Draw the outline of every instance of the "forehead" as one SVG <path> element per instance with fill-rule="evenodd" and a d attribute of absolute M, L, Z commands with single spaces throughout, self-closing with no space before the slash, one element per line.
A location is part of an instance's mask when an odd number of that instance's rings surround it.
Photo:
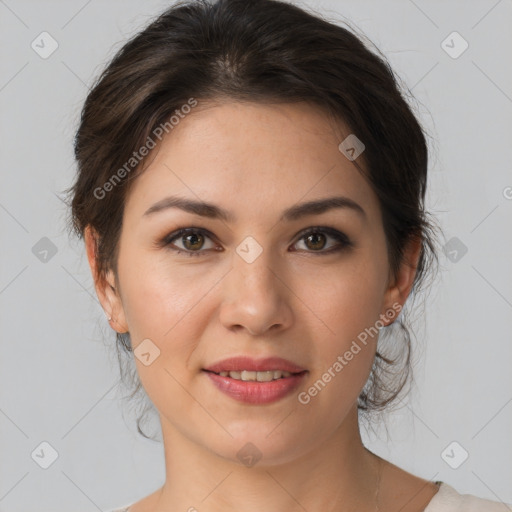
<path fill-rule="evenodd" d="M 148 166 L 136 179 L 127 198 L 125 213 L 140 218 L 151 205 L 171 194 L 218 204 L 235 213 L 237 218 L 250 217 L 257 211 L 261 220 L 266 215 L 273 219 L 285 209 L 296 203 L 334 195 L 347 196 L 360 204 L 370 215 L 378 213 L 377 199 L 369 185 L 353 163 L 337 147 L 351 132 L 343 123 L 332 121 L 323 110 L 305 103 L 271 105 L 251 103 L 229 102 L 217 104 L 198 105 L 189 115 L 183 117 L 163 139 Z"/>

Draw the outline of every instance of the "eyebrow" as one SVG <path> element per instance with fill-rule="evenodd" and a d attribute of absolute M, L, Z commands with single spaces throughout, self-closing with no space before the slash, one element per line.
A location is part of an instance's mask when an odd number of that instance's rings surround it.
<path fill-rule="evenodd" d="M 213 219 L 219 219 L 229 222 L 234 222 L 236 219 L 232 213 L 214 204 L 176 196 L 169 196 L 152 205 L 142 216 L 147 217 L 159 212 L 172 208 L 176 208 L 197 215 Z M 294 221 L 309 215 L 321 214 L 332 209 L 349 209 L 358 213 L 363 219 L 367 219 L 365 210 L 356 202 L 348 197 L 340 196 L 335 196 L 307 202 L 293 206 L 284 211 L 279 221 Z"/>

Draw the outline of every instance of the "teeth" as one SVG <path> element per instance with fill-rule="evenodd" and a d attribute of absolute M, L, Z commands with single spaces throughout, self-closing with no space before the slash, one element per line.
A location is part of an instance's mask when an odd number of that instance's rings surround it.
<path fill-rule="evenodd" d="M 232 371 L 228 372 L 224 371 L 219 373 L 220 376 L 227 377 L 237 380 L 247 381 L 268 382 L 282 378 L 285 378 L 291 376 L 291 372 L 277 370 L 273 371 L 250 371 L 244 370 L 240 372 L 238 371 Z"/>
<path fill-rule="evenodd" d="M 263 372 L 255 372 L 256 376 L 256 380 L 259 382 L 268 382 L 274 379 L 274 372 L 272 371 L 265 371 Z"/>

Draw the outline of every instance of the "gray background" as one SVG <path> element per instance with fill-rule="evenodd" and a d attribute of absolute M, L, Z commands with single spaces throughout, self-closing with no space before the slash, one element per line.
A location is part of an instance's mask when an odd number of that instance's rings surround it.
<path fill-rule="evenodd" d="M 2 184 L 0 190 L 0 217 L 2 240 L 0 283 L 1 346 L 0 373 L 0 511 L 102 511 L 138 500 L 160 486 L 164 477 L 162 445 L 139 437 L 129 412 L 124 415 L 116 386 L 119 376 L 114 352 L 107 347 L 115 341 L 95 295 L 83 244 L 68 239 L 64 226 L 65 207 L 57 195 L 73 181 L 72 141 L 81 105 L 93 80 L 122 42 L 170 4 L 164 1 L 116 0 L 31 1 L 0 0 L 1 76 L 0 80 Z M 414 340 L 415 384 L 402 408 L 388 416 L 388 428 L 361 434 L 370 449 L 407 470 L 428 479 L 445 481 L 461 492 L 512 503 L 512 338 L 512 146 L 511 142 L 512 94 L 512 1 L 340 1 L 306 2 L 338 23 L 345 16 L 380 48 L 417 98 L 417 107 L 423 123 L 436 140 L 431 149 L 429 207 L 442 225 L 451 253 L 441 254 L 442 274 L 418 323 L 418 340 Z M 458 58 L 452 58 L 440 44 L 455 30 L 470 44 Z M 46 30 L 60 46 L 45 60 L 30 45 Z M 58 459 L 45 470 L 36 461 L 44 440 L 58 452 Z M 459 460 L 463 449 L 470 455 L 456 470 L 447 463 Z M 447 39 L 453 53 L 461 48 L 461 41 Z M 445 448 L 457 441 L 453 452 Z"/>

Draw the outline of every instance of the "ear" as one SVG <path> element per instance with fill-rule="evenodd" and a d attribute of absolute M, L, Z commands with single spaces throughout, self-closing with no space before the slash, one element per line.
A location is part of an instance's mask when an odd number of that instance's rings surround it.
<path fill-rule="evenodd" d="M 119 333 L 123 333 L 128 332 L 125 315 L 118 289 L 117 291 L 113 270 L 109 270 L 106 276 L 102 276 L 98 275 L 97 260 L 98 234 L 89 224 L 84 231 L 84 238 L 87 255 L 93 278 L 96 292 L 101 305 L 104 310 L 107 317 L 111 317 L 110 323 L 111 327 Z"/>
<path fill-rule="evenodd" d="M 412 289 L 413 283 L 415 278 L 421 252 L 422 244 L 421 238 L 413 237 L 408 243 L 404 251 L 402 262 L 397 275 L 393 276 L 390 271 L 389 285 L 385 293 L 383 304 L 383 309 L 381 312 L 381 318 L 385 325 L 390 325 L 402 309 Z M 390 313 L 395 310 L 395 314 Z"/>

